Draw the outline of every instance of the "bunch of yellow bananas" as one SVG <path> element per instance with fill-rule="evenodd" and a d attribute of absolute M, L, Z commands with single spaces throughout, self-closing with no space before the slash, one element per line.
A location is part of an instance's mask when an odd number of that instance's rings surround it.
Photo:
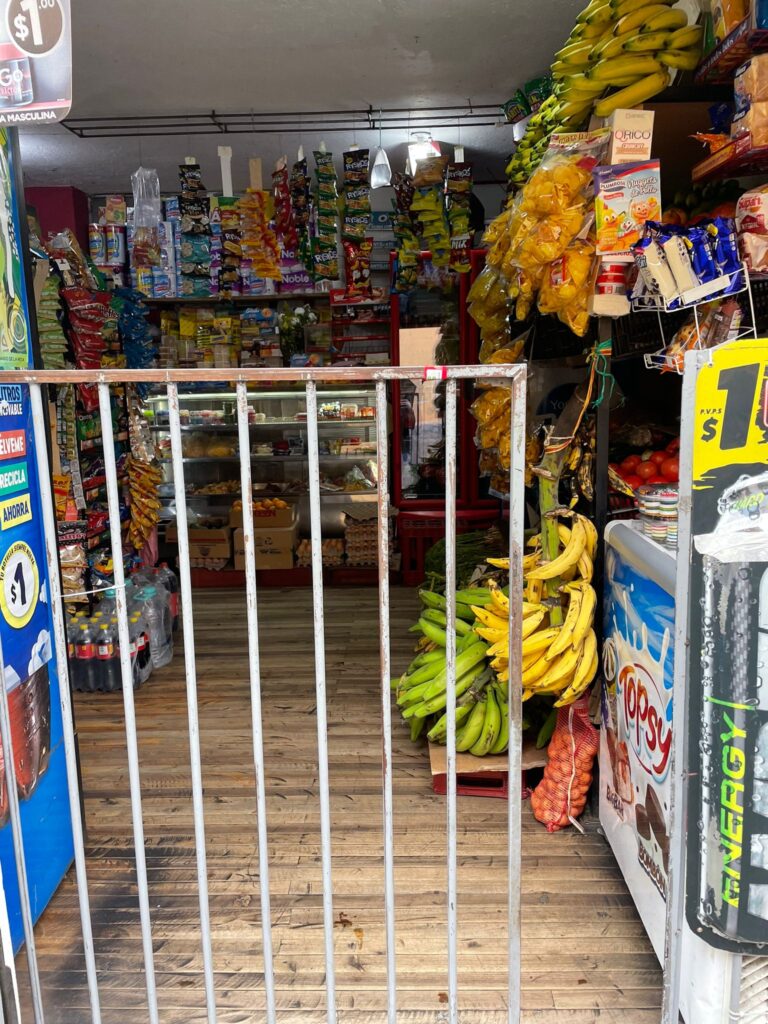
<path fill-rule="evenodd" d="M 566 44 L 557 52 L 551 70 L 556 82 L 554 93 L 559 101 L 558 117 L 567 129 L 584 122 L 592 112 L 599 117 L 606 117 L 619 107 L 631 108 L 653 97 L 669 85 L 669 70 L 693 70 L 701 60 L 702 27 L 688 24 L 687 13 L 671 6 L 672 0 L 592 0 L 577 17 L 576 24 Z"/>
<path fill-rule="evenodd" d="M 598 541 L 597 531 L 590 519 L 570 512 L 572 527 L 557 524 L 561 550 L 549 563 L 541 560 L 540 536 L 533 539 L 534 550 L 522 560 L 526 586 L 523 607 L 521 688 L 523 701 L 536 694 L 559 695 L 555 707 L 573 703 L 594 680 L 598 665 L 597 640 L 593 625 L 597 594 L 591 585 L 594 558 Z M 474 631 L 491 644 L 486 653 L 504 694 L 508 694 L 509 677 L 509 599 L 496 585 L 490 584 L 491 602 L 489 606 L 472 606 L 477 620 Z M 544 597 L 544 583 L 556 579 L 561 581 L 554 605 Z M 490 564 L 500 568 L 509 568 L 509 559 L 489 559 Z M 564 613 L 562 624 L 553 622 Z M 559 615 L 552 615 L 556 606 Z"/>

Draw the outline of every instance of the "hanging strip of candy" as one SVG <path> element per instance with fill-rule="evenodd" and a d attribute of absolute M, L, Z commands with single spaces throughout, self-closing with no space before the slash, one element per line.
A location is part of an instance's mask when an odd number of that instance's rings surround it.
<path fill-rule="evenodd" d="M 240 218 L 239 200 L 235 197 L 219 197 L 218 204 L 220 225 L 219 250 L 217 254 L 212 251 L 212 270 L 216 261 L 219 271 L 219 294 L 226 297 L 243 293 L 242 259 L 243 255 Z M 211 242 L 217 241 L 215 235 Z"/>
<path fill-rule="evenodd" d="M 418 218 L 421 225 L 421 236 L 425 246 L 431 253 L 432 264 L 436 267 L 447 267 L 450 262 L 450 239 L 448 222 L 445 213 L 442 191 L 438 185 L 428 185 L 416 189 L 410 207 L 411 214 Z"/>
<path fill-rule="evenodd" d="M 313 268 L 315 277 L 333 280 L 339 279 L 339 268 L 337 243 L 338 221 L 338 202 L 337 178 L 332 154 L 315 150 L 314 155 L 316 168 L 315 173 L 317 181 L 316 220 L 316 234 L 313 258 Z"/>
<path fill-rule="evenodd" d="M 242 262 L 241 267 L 245 288 L 249 292 L 251 279 L 260 279 L 281 280 L 279 264 L 279 246 L 276 234 L 269 225 L 273 212 L 272 198 L 268 192 L 248 188 L 239 203 Z"/>
<path fill-rule="evenodd" d="M 293 164 L 290 176 L 290 183 L 291 203 L 298 241 L 297 254 L 309 274 L 313 275 L 313 265 L 310 232 L 311 210 L 310 183 L 306 159 L 301 159 Z"/>
<path fill-rule="evenodd" d="M 161 502 L 158 496 L 158 487 L 162 480 L 162 471 L 156 462 L 156 451 L 139 396 L 130 388 L 128 392 L 130 455 L 127 461 L 127 475 L 131 517 L 128 536 L 129 542 L 137 551 L 141 551 L 149 539 L 158 522 Z"/>
<path fill-rule="evenodd" d="M 472 167 L 467 161 L 447 165 L 445 184 L 446 208 L 450 233 L 450 268 L 464 274 L 470 270 L 471 233 L 470 228 L 470 199 L 472 191 Z"/>
<path fill-rule="evenodd" d="M 408 292 L 416 286 L 420 246 L 419 235 L 420 227 L 411 211 L 411 205 L 414 195 L 413 181 L 410 175 L 396 172 L 393 177 L 394 197 L 393 203 L 395 244 L 397 251 L 397 272 L 394 289 L 399 292 Z"/>
<path fill-rule="evenodd" d="M 343 195 L 344 214 L 343 231 L 343 239 L 359 242 L 363 240 L 370 227 L 371 217 L 369 174 L 369 149 L 355 149 L 343 153 L 344 176 Z"/>
<path fill-rule="evenodd" d="M 129 289 L 116 289 L 112 299 L 112 306 L 116 313 L 118 329 L 126 366 L 131 369 L 151 368 L 155 364 L 157 357 L 157 347 L 152 338 L 147 319 L 148 309 L 140 292 Z M 150 389 L 150 384 L 141 383 L 135 386 L 139 397 L 144 398 Z"/>
<path fill-rule="evenodd" d="M 275 229 L 283 249 L 287 252 L 295 253 L 298 247 L 298 237 L 291 200 L 290 179 L 286 161 L 283 157 L 278 163 L 272 175 L 273 184 Z"/>
<path fill-rule="evenodd" d="M 180 221 L 180 293 L 182 297 L 205 297 L 218 293 L 218 275 L 211 272 L 211 215 L 210 200 L 203 184 L 199 165 L 193 164 L 179 165 L 181 193 L 179 199 Z"/>

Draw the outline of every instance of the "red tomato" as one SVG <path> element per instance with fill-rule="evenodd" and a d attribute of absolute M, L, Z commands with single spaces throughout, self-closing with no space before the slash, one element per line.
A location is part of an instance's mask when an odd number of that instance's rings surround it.
<path fill-rule="evenodd" d="M 677 456 L 673 456 L 664 460 L 660 467 L 662 475 L 669 481 L 673 482 L 679 480 L 679 460 Z"/>
<path fill-rule="evenodd" d="M 674 454 L 678 452 L 680 447 L 680 439 L 678 438 L 671 441 L 666 447 L 666 451 L 669 453 Z"/>
<path fill-rule="evenodd" d="M 658 466 L 660 466 L 663 461 L 665 461 L 669 454 L 665 451 L 654 451 L 650 456 L 650 460 Z"/>
<path fill-rule="evenodd" d="M 627 472 L 633 472 L 642 460 L 639 455 L 629 455 L 622 461 L 620 465 L 623 470 Z"/>
<path fill-rule="evenodd" d="M 653 476 L 648 478 L 645 482 L 648 484 L 664 484 L 670 482 L 663 477 L 658 475 Z"/>
<path fill-rule="evenodd" d="M 647 480 L 652 476 L 657 475 L 657 466 L 653 461 L 648 460 L 639 463 L 635 470 L 637 475 L 643 480 Z"/>
<path fill-rule="evenodd" d="M 625 482 L 634 492 L 642 485 L 644 481 L 638 476 L 634 474 L 629 474 L 624 477 Z"/>

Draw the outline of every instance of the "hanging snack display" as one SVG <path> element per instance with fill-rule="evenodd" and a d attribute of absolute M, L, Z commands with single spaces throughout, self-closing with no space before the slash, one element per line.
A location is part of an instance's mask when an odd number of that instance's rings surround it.
<path fill-rule="evenodd" d="M 183 297 L 197 297 L 206 296 L 218 293 L 218 277 L 213 278 L 211 272 L 211 242 L 210 199 L 202 183 L 200 167 L 195 164 L 184 164 L 179 166 L 181 193 L 179 198 L 180 220 L 180 292 Z"/>
<path fill-rule="evenodd" d="M 278 162 L 272 175 L 273 187 L 275 231 L 283 250 L 291 252 L 295 252 L 298 246 L 298 237 L 295 224 L 291 199 L 290 178 L 287 166 L 287 160 L 283 157 Z"/>
<path fill-rule="evenodd" d="M 413 179 L 408 174 L 396 172 L 393 177 L 394 199 L 393 198 L 395 244 L 397 251 L 397 270 L 395 288 L 397 292 L 407 292 L 416 286 L 420 248 L 418 220 L 410 208 L 414 197 Z"/>
<path fill-rule="evenodd" d="M 343 238 L 358 241 L 364 239 L 370 227 L 371 217 L 369 173 L 369 149 L 353 149 L 343 153 L 344 176 L 343 181 L 343 205 L 344 209 Z"/>
<path fill-rule="evenodd" d="M 42 362 L 44 369 L 63 369 L 65 365 L 65 357 L 67 349 L 67 342 L 61 322 L 62 306 L 59 294 L 60 279 L 56 273 L 50 272 L 45 282 L 39 299 L 36 304 L 38 333 Z"/>
<path fill-rule="evenodd" d="M 467 162 L 458 162 L 447 165 L 445 184 L 446 207 L 450 233 L 450 269 L 464 274 L 470 270 L 471 233 L 470 228 L 470 198 L 472 190 L 472 166 Z"/>
<path fill-rule="evenodd" d="M 130 523 L 128 533 L 128 541 L 137 551 L 141 551 L 149 540 L 157 524 L 162 504 L 158 496 L 158 489 L 163 477 L 162 468 L 156 464 L 156 452 L 140 400 L 135 392 L 129 392 L 129 432 L 131 453 L 127 460 L 127 478 L 130 503 Z"/>
<path fill-rule="evenodd" d="M 157 349 L 152 339 L 147 320 L 148 310 L 141 293 L 130 289 L 116 289 L 111 304 L 117 315 L 118 329 L 126 366 L 132 369 L 152 368 L 157 357 Z M 145 383 L 135 385 L 140 396 L 144 398 L 151 386 Z"/>
<path fill-rule="evenodd" d="M 281 275 L 279 265 L 279 247 L 276 235 L 270 226 L 273 210 L 272 198 L 268 192 L 249 188 L 239 202 L 242 270 L 249 273 L 249 280 L 254 277 L 280 281 Z"/>
<path fill-rule="evenodd" d="M 313 257 L 313 271 L 316 278 L 331 280 L 336 280 L 340 277 L 339 268 L 337 240 L 338 224 L 338 201 L 337 178 L 332 153 L 314 150 L 315 172 L 317 180 L 317 202 L 316 236 Z"/>
<path fill-rule="evenodd" d="M 343 244 L 345 261 L 346 291 L 346 297 L 350 299 L 371 298 L 372 292 L 370 263 L 373 247 L 373 238 L 364 238 L 358 241 L 345 240 Z"/>
<path fill-rule="evenodd" d="M 218 208 L 220 233 L 218 240 L 220 251 L 218 255 L 219 267 L 219 294 L 227 297 L 241 294 L 243 290 L 242 258 L 243 253 L 240 218 L 240 201 L 235 197 L 223 197 L 218 198 Z M 212 272 L 215 268 L 213 244 L 218 239 L 215 235 L 212 239 Z"/>
<path fill-rule="evenodd" d="M 312 248 L 310 234 L 311 210 L 311 201 L 310 184 L 306 159 L 302 158 L 293 163 L 289 181 L 293 218 L 298 241 L 298 256 L 309 274 L 313 275 L 313 267 Z"/>

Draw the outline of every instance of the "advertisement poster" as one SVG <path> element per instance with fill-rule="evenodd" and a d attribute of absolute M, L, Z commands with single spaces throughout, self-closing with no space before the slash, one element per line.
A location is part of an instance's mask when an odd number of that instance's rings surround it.
<path fill-rule="evenodd" d="M 52 649 L 52 628 L 29 391 L 26 386 L 3 382 L 1 371 L 31 365 L 31 349 L 23 266 L 20 255 L 21 233 L 15 194 L 14 155 L 5 130 L 0 130 L 0 165 L 3 181 L 3 208 L 0 223 L 0 467 L 0 638 L 5 686 L 8 698 L 17 792 L 19 797 L 33 917 L 38 918 L 72 859 L 73 852 L 69 814 L 58 681 Z M 22 933 L 5 776 L 0 777 L 0 857 L 14 949 L 21 941 Z"/>
<path fill-rule="evenodd" d="M 715 348 L 697 372 L 694 406 L 689 601 L 688 717 L 691 723 L 688 818 L 699 834 L 688 846 L 686 909 L 689 926 L 715 948 L 758 955 L 768 953 L 768 341 L 741 342 Z"/>
<path fill-rule="evenodd" d="M 0 0 L 0 127 L 36 124 L 52 124 L 64 119 L 70 111 L 72 98 L 72 54 L 70 0 Z"/>
<path fill-rule="evenodd" d="M 663 950 L 664 919 L 669 849 L 670 758 L 672 735 L 672 714 L 674 598 L 638 568 L 623 560 L 610 545 L 606 546 L 603 665 L 606 684 L 602 699 L 601 803 L 606 803 L 606 818 L 611 824 L 609 838 L 621 865 L 658 954 Z M 644 914 L 640 902 L 648 905 Z"/>

